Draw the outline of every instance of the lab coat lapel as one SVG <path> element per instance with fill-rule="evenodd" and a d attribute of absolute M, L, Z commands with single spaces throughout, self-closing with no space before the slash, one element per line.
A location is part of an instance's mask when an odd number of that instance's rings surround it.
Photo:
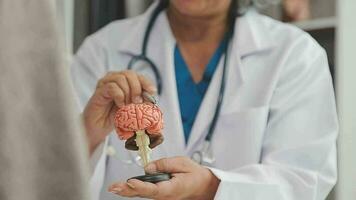
<path fill-rule="evenodd" d="M 159 99 L 159 105 L 161 108 L 164 115 L 164 134 L 165 140 L 162 145 L 161 145 L 156 148 L 165 152 L 160 152 L 161 156 L 173 156 L 184 155 L 185 143 L 182 123 L 180 115 L 179 105 L 176 84 L 173 55 L 175 44 L 175 40 L 171 32 L 165 10 L 157 18 L 149 38 L 147 50 L 147 55 L 157 66 L 162 79 L 162 93 Z M 141 46 L 148 21 L 153 9 L 156 5 L 154 3 L 144 15 L 139 17 L 145 18 L 135 27 L 136 31 L 121 44 L 119 46 L 119 52 L 124 54 L 133 55 L 131 54 L 137 55 L 141 53 Z"/>
<path fill-rule="evenodd" d="M 222 57 L 210 83 L 209 87 L 205 95 L 201 105 L 198 112 L 197 117 L 192 128 L 190 136 L 186 150 L 186 154 L 190 155 L 196 150 L 201 148 L 199 144 L 201 144 L 207 134 L 212 120 L 215 113 L 222 79 L 223 68 L 224 62 L 224 57 Z M 230 87 L 234 88 L 239 87 L 243 84 L 243 74 L 241 70 L 241 66 L 240 57 L 236 55 L 236 51 L 234 43 L 231 43 L 228 53 L 229 60 L 227 62 L 226 85 L 224 98 L 222 108 L 220 115 L 224 113 L 227 108 L 224 106 L 229 99 L 231 99 L 231 96 L 236 94 L 232 94 Z"/>
<path fill-rule="evenodd" d="M 261 40 L 261 31 L 260 31 L 262 24 L 254 24 L 256 20 L 252 18 L 256 15 L 255 11 L 250 11 L 245 16 L 237 18 L 235 26 L 234 36 L 229 45 L 226 80 L 226 85 L 222 108 L 220 114 L 220 116 L 228 113 L 230 108 L 229 105 L 236 105 L 240 102 L 235 102 L 239 95 L 239 91 L 246 79 L 245 69 L 249 66 L 244 66 L 244 58 L 266 50 L 274 45 L 269 41 Z M 221 84 L 224 57 L 222 57 L 221 59 L 200 107 L 197 117 L 192 128 L 190 136 L 186 150 L 186 154 L 191 155 L 195 150 L 199 150 L 203 141 L 208 133 L 208 130 L 215 112 Z M 217 131 L 224 131 L 222 130 L 214 130 Z"/>

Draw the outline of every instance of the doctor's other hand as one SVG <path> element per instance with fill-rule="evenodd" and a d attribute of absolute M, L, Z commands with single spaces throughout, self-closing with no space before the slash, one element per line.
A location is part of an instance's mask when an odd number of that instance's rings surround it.
<path fill-rule="evenodd" d="M 125 70 L 127 71 L 115 72 L 110 72 L 98 81 L 95 92 L 89 100 L 83 112 L 83 118 L 89 144 L 89 151 L 91 155 L 96 148 L 114 128 L 114 117 L 118 107 L 131 103 L 142 103 L 143 101 L 142 92 L 145 91 L 153 95 L 157 90 L 155 86 L 145 77 L 134 72 L 135 71 Z"/>
<path fill-rule="evenodd" d="M 160 200 L 181 200 L 185 199 L 200 200 L 213 200 L 220 182 L 218 178 L 208 169 L 195 163 L 195 162 L 186 157 L 175 157 L 173 158 L 167 158 L 155 161 L 149 164 L 145 169 L 147 173 L 163 172 L 172 174 L 172 179 L 154 184 L 153 183 L 145 182 L 135 179 L 128 180 L 127 182 L 115 183 L 108 188 L 108 191 L 121 196 L 128 197 L 139 197 Z"/>

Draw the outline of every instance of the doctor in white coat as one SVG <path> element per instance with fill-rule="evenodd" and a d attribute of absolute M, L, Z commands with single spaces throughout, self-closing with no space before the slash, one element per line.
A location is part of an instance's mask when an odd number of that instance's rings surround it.
<path fill-rule="evenodd" d="M 201 81 L 207 63 L 218 47 L 228 27 L 229 10 L 234 11 L 235 0 L 199 0 L 193 1 L 177 0 L 165 1 L 157 1 L 141 16 L 114 22 L 87 38 L 75 57 L 72 69 L 73 81 L 83 107 L 83 118 L 87 133 L 93 171 L 91 182 L 93 198 L 102 200 L 134 198 L 169 199 L 266 200 L 318 200 L 325 199 L 337 180 L 336 142 L 338 130 L 338 126 L 332 82 L 324 49 L 306 33 L 290 25 L 279 22 L 259 14 L 252 9 L 237 18 L 233 26 L 234 36 L 228 44 L 226 74 L 226 85 L 222 107 L 212 139 L 210 151 L 216 160 L 208 168 L 197 164 L 189 158 L 195 151 L 201 149 L 215 110 L 222 80 L 223 58 L 218 62 L 193 124 L 189 138 L 186 143 L 181 115 L 180 100 L 175 70 L 175 50 L 178 46 L 195 83 Z M 142 168 L 132 163 L 135 154 L 126 150 L 113 131 L 112 117 L 117 107 L 131 102 L 138 103 L 142 102 L 142 90 L 153 94 L 157 91 L 156 84 L 149 81 L 148 75 L 126 70 L 132 54 L 140 54 L 144 34 L 151 14 L 159 3 L 170 4 L 157 17 L 150 35 L 146 54 L 157 66 L 162 78 L 162 92 L 159 98 L 159 104 L 164 114 L 165 126 L 164 131 L 165 141 L 153 150 L 153 158 L 156 160 L 146 167 L 147 172 L 159 171 L 173 173 L 175 177 L 169 181 L 154 184 L 133 180 L 126 182 L 128 178 L 143 174 Z M 109 145 L 117 151 L 115 157 L 107 156 L 106 152 Z"/>

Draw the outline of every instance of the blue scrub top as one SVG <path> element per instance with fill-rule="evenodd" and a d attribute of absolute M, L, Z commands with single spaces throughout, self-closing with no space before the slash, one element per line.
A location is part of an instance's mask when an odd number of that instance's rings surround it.
<path fill-rule="evenodd" d="M 188 67 L 177 45 L 176 46 L 174 52 L 174 59 L 176 80 L 180 109 L 181 113 L 181 117 L 183 124 L 185 138 L 186 144 L 189 138 L 191 130 L 198 112 L 202 101 L 211 81 L 220 59 L 224 53 L 224 51 L 227 41 L 226 39 L 223 39 L 219 46 L 211 58 L 205 69 L 203 77 L 201 81 L 195 84 Z"/>

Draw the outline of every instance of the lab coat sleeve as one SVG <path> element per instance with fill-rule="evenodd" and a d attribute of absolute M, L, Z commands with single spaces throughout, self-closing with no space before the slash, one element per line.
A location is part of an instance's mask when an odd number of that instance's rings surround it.
<path fill-rule="evenodd" d="M 245 200 L 249 199 L 260 200 L 324 200 L 336 182 L 337 177 L 336 142 L 338 131 L 338 122 L 333 88 L 325 51 L 313 40 L 308 36 L 304 35 L 293 42 L 282 60 L 282 66 L 273 96 L 270 103 L 270 111 L 263 143 L 260 163 L 249 165 L 229 171 L 225 171 L 212 168 L 211 170 L 221 181 L 215 197 L 216 200 Z"/>
<path fill-rule="evenodd" d="M 83 110 L 89 99 L 92 95 L 95 90 L 96 86 L 98 80 L 106 74 L 108 69 L 105 62 L 105 49 L 100 42 L 96 40 L 95 35 L 94 35 L 87 38 L 75 56 L 71 68 L 71 73 L 73 85 L 79 100 L 80 104 L 81 110 Z M 90 181 L 90 190 L 92 194 L 92 199 L 99 199 L 99 195 L 103 184 L 106 166 L 106 156 L 105 151 L 108 141 L 108 136 L 105 141 L 100 145 L 98 147 L 92 155 L 90 161 L 92 171 L 92 175 Z"/>

